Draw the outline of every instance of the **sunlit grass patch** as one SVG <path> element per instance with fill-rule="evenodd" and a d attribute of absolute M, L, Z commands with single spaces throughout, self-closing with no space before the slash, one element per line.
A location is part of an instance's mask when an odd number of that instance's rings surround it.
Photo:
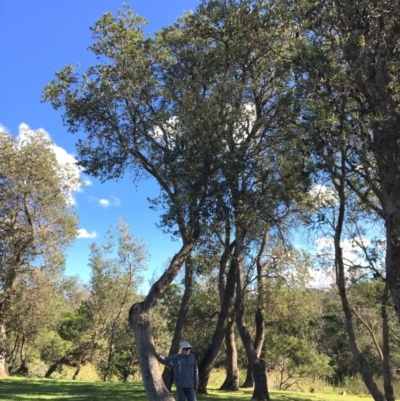
<path fill-rule="evenodd" d="M 147 399 L 142 383 L 137 382 L 124 383 L 118 382 L 95 382 L 47 379 L 6 378 L 0 381 L 0 401 L 52 400 L 91 401 L 146 401 Z M 339 394 L 330 394 L 310 393 L 275 391 L 270 391 L 272 401 L 361 401 L 372 400 L 373 397 L 348 395 L 344 397 Z M 210 387 L 208 395 L 198 395 L 198 401 L 222 401 L 226 400 L 239 401 L 251 401 L 252 389 L 241 389 L 237 392 L 223 391 L 219 391 L 217 387 Z"/>

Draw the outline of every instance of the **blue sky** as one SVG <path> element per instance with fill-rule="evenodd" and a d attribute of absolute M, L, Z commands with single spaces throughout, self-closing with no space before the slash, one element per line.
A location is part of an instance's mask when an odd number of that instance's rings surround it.
<path fill-rule="evenodd" d="M 75 155 L 75 142 L 77 137 L 68 133 L 66 127 L 62 126 L 61 113 L 53 110 L 50 105 L 41 103 L 41 92 L 45 85 L 55 77 L 54 72 L 67 64 L 81 64 L 84 69 L 95 62 L 86 48 L 91 44 L 91 33 L 89 29 L 102 14 L 109 12 L 116 14 L 117 10 L 123 8 L 123 1 L 117 0 L 0 0 L 0 52 L 2 60 L 0 68 L 0 126 L 15 137 L 19 134 L 21 127 L 25 129 L 44 129 L 55 143 L 71 155 Z M 78 274 L 85 282 L 89 277 L 89 269 L 87 265 L 90 242 L 101 241 L 110 225 L 117 224 L 119 215 L 131 226 L 131 233 L 142 239 L 150 254 L 148 277 L 164 268 L 167 261 L 179 247 L 179 243 L 171 242 L 169 237 L 156 227 L 158 215 L 148 207 L 147 197 L 154 197 L 159 191 L 152 180 L 143 181 L 136 186 L 127 177 L 118 182 L 112 181 L 102 184 L 97 179 L 82 176 L 83 179 L 90 179 L 91 185 L 84 186 L 82 191 L 74 194 L 76 209 L 80 219 L 79 227 L 96 238 L 78 238 L 68 252 L 67 259 L 66 274 L 71 275 Z M 147 19 L 150 23 L 146 30 L 150 33 L 171 23 L 185 11 L 194 10 L 199 2 L 191 0 L 137 0 L 127 2 L 136 13 Z"/>

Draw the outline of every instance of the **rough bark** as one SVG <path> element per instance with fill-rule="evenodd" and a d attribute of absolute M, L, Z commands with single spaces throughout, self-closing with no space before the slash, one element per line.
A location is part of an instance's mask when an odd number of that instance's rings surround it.
<path fill-rule="evenodd" d="M 180 345 L 182 341 L 185 323 L 187 319 L 188 314 L 193 291 L 193 273 L 191 257 L 189 256 L 185 262 L 185 288 L 184 293 L 182 298 L 175 329 L 174 334 L 169 352 L 169 355 L 173 355 L 178 353 Z M 166 366 L 163 371 L 162 376 L 165 385 L 170 392 L 174 380 L 173 371 L 171 368 Z"/>
<path fill-rule="evenodd" d="M 132 305 L 129 312 L 129 321 L 131 329 L 133 330 L 139 357 L 139 364 L 148 401 L 175 401 L 165 386 L 160 373 L 158 362 L 155 356 L 155 349 L 151 327 L 151 317 L 152 309 L 165 290 L 178 274 L 179 270 L 193 248 L 198 238 L 199 232 L 194 232 L 191 236 L 192 240 L 183 245 L 179 252 L 173 258 L 168 268 L 163 274 L 158 281 L 153 284 L 148 294 L 142 302 Z"/>

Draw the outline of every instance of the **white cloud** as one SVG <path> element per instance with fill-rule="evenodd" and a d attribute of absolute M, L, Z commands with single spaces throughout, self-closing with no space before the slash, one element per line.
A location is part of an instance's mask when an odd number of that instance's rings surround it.
<path fill-rule="evenodd" d="M 98 202 L 101 207 L 106 208 L 110 207 L 111 206 L 119 206 L 121 203 L 120 199 L 112 195 L 108 198 L 110 199 L 101 198 L 99 199 L 95 197 L 90 197 L 87 199 L 91 202 Z"/>
<path fill-rule="evenodd" d="M 92 231 L 92 233 L 89 233 L 86 229 L 82 228 L 77 230 L 78 232 L 77 238 L 81 238 L 85 239 L 90 238 L 96 238 L 97 236 L 97 235 L 96 231 Z"/>
<path fill-rule="evenodd" d="M 100 198 L 99 203 L 102 207 L 108 208 L 110 205 L 110 201 L 106 199 L 101 199 Z"/>
<path fill-rule="evenodd" d="M 110 196 L 111 200 L 111 204 L 114 206 L 119 206 L 121 203 L 120 199 L 114 196 Z"/>
<path fill-rule="evenodd" d="M 10 133 L 7 127 L 6 127 L 0 123 L 0 130 L 1 132 L 9 134 Z"/>
<path fill-rule="evenodd" d="M 310 283 L 311 287 L 322 289 L 327 289 L 332 288 L 336 281 L 335 276 L 335 271 L 333 266 L 329 266 L 329 267 L 317 269 L 309 269 L 309 273 L 311 278 L 311 282 Z"/>
<path fill-rule="evenodd" d="M 367 247 L 371 245 L 371 241 L 365 237 L 358 237 L 354 238 L 345 238 L 341 243 L 342 252 L 345 263 L 362 265 L 364 261 L 362 257 L 362 249 L 360 246 L 361 243 L 363 247 Z M 334 259 L 334 243 L 333 238 L 327 237 L 321 237 L 316 240 L 315 246 L 317 253 L 325 255 L 326 257 Z"/>

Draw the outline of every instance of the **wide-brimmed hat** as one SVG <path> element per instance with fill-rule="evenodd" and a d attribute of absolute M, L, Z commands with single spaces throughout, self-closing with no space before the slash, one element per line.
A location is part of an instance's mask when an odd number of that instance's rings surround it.
<path fill-rule="evenodd" d="M 192 348 L 192 347 L 188 342 L 184 341 L 183 341 L 180 347 L 180 350 L 187 348 Z"/>

